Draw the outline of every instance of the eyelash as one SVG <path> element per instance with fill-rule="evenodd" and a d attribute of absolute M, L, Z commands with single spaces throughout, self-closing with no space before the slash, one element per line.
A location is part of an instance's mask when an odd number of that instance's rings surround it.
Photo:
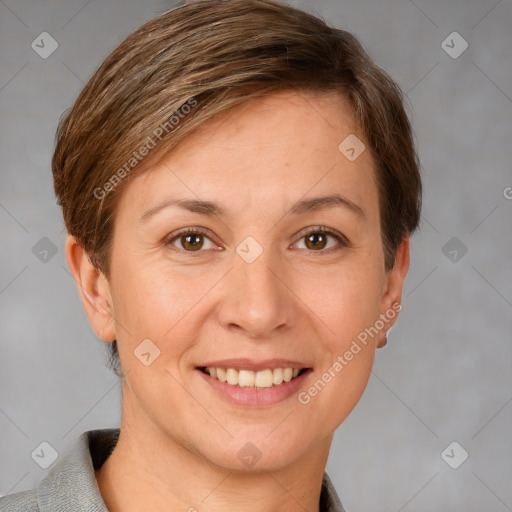
<path fill-rule="evenodd" d="M 335 238 L 339 245 L 325 250 L 313 251 L 315 250 L 306 249 L 309 253 L 329 254 L 332 252 L 340 250 L 343 248 L 351 247 L 351 245 L 347 238 L 340 233 L 332 229 L 325 226 L 318 226 L 309 229 L 301 234 L 298 241 L 299 241 L 311 234 L 316 234 L 320 233 L 329 235 Z M 164 244 L 172 250 L 189 254 L 193 256 L 199 256 L 200 254 L 205 252 L 205 250 L 189 251 L 175 247 L 172 242 L 185 235 L 202 235 L 210 239 L 208 230 L 200 228 L 185 228 L 175 233 L 171 234 L 165 241 Z"/>

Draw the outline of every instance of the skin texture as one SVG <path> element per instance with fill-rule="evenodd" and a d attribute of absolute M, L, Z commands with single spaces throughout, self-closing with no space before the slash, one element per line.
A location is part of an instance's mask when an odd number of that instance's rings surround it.
<path fill-rule="evenodd" d="M 284 358 L 296 360 L 313 369 L 300 389 L 304 392 L 349 348 L 358 335 L 401 301 L 402 287 L 409 265 L 409 238 L 405 238 L 397 252 L 394 268 L 385 273 L 373 159 L 367 149 L 352 163 L 337 148 L 350 133 L 366 141 L 357 128 L 348 102 L 338 95 L 286 92 L 255 99 L 206 123 L 160 163 L 127 184 L 116 212 L 110 282 L 91 265 L 85 253 L 70 235 L 66 243 L 67 258 L 91 325 L 98 336 L 107 342 L 117 339 L 124 373 L 121 435 L 114 452 L 95 476 L 110 512 L 188 510 L 193 506 L 198 512 L 242 510 L 291 511 L 318 510 L 321 483 L 334 431 L 353 409 L 367 385 L 377 346 L 384 343 L 385 333 L 397 319 L 397 313 L 317 395 L 304 405 L 294 396 L 270 406 L 233 405 L 212 389 L 195 368 L 208 360 L 244 357 L 255 359 Z M 228 212 L 225 216 L 207 216 L 170 206 L 141 223 L 143 212 L 173 197 L 220 202 Z M 345 207 L 336 207 L 295 215 L 287 213 L 298 200 L 329 195 L 336 191 L 362 208 L 365 218 Z M 306 228 L 330 227 L 350 240 L 347 248 L 329 234 L 325 242 L 307 245 Z M 170 243 L 173 233 L 187 227 L 207 228 L 201 249 L 193 251 L 181 235 Z M 133 354 L 137 346 L 148 337 L 160 349 L 160 356 L 147 367 Z M 250 235 L 264 250 L 254 262 L 248 263 L 235 252 L 238 245 Z M 236 453 L 249 441 L 261 451 L 261 459 L 251 468 L 244 467 Z"/>

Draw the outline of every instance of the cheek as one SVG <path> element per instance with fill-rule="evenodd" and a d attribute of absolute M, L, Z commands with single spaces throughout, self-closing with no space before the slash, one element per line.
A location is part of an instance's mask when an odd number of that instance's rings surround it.
<path fill-rule="evenodd" d="M 198 307 L 218 280 L 218 276 L 204 271 L 193 274 L 179 269 L 170 270 L 170 264 L 139 264 L 126 262 L 117 268 L 118 285 L 114 299 L 116 306 L 116 320 L 120 326 L 119 331 L 127 350 L 133 351 L 144 339 L 151 339 L 161 351 L 160 363 L 162 363 L 169 357 L 177 358 L 198 336 L 197 323 L 194 323 Z M 172 353 L 168 350 L 172 346 Z"/>
<path fill-rule="evenodd" d="M 120 334 L 130 339 L 130 344 L 139 343 L 145 338 L 153 339 L 157 345 L 164 347 L 171 339 L 174 351 L 180 352 L 185 342 L 198 334 L 194 320 L 209 304 L 208 295 L 219 283 L 219 279 L 225 272 L 221 268 L 207 270 L 203 267 L 191 268 L 172 267 L 168 262 L 138 262 L 125 260 L 116 267 L 116 283 L 114 299 L 116 320 L 121 324 Z M 367 257 L 352 260 L 328 267 L 319 264 L 284 273 L 283 278 L 291 290 L 288 297 L 292 307 L 302 311 L 300 315 L 304 320 L 297 320 L 304 325 L 308 322 L 317 332 L 319 338 L 323 339 L 337 351 L 342 350 L 346 342 L 374 323 L 379 310 L 379 293 L 380 277 L 377 266 Z M 223 298 L 213 292 L 218 302 Z"/>
<path fill-rule="evenodd" d="M 328 276 L 305 279 L 301 280 L 301 290 L 298 294 L 302 297 L 310 297 L 306 302 L 309 310 L 316 313 L 309 318 L 316 318 L 313 328 L 322 346 L 321 364 L 311 385 L 299 399 L 299 403 L 309 409 L 310 417 L 319 419 L 314 428 L 325 428 L 322 422 L 327 422 L 330 428 L 336 428 L 348 415 L 360 399 L 369 380 L 374 359 L 377 337 L 371 329 L 379 318 L 382 275 L 378 267 L 369 261 L 368 264 L 347 266 Z M 331 411 L 331 415 L 325 416 L 325 410 Z"/>
<path fill-rule="evenodd" d="M 319 272 L 301 276 L 296 285 L 297 294 L 317 319 L 324 335 L 324 339 L 328 340 L 332 349 L 342 350 L 348 341 L 355 338 L 360 332 L 374 324 L 379 315 L 380 307 L 382 274 L 375 265 L 340 265 L 336 270 L 328 274 Z"/>
<path fill-rule="evenodd" d="M 301 279 L 299 297 L 309 297 L 305 302 L 314 315 L 309 315 L 314 321 L 313 329 L 322 345 L 321 365 L 318 369 L 315 379 L 298 400 L 308 411 L 309 417 L 318 419 L 313 420 L 312 429 L 336 428 L 349 414 L 362 396 L 370 376 L 375 354 L 376 337 L 375 331 L 371 329 L 379 318 L 382 275 L 377 265 L 372 264 L 370 259 L 366 265 L 347 266 L 328 276 L 317 276 L 313 278 Z M 332 411 L 329 415 L 325 415 L 326 410 Z"/>

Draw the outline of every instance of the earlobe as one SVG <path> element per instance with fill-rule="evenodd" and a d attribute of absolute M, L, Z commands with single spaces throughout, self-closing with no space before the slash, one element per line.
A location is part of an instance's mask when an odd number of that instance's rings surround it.
<path fill-rule="evenodd" d="M 383 335 L 379 338 L 377 345 L 377 348 L 382 348 L 386 346 L 387 344 L 387 332 L 385 331 Z"/>
<path fill-rule="evenodd" d="M 68 235 L 66 240 L 65 249 L 67 262 L 76 284 L 81 298 L 82 304 L 87 315 L 90 323 L 97 336 L 105 341 L 112 341 L 116 338 L 113 314 L 113 307 L 110 289 L 110 285 L 104 274 L 94 267 L 90 261 L 86 252 L 80 245 L 74 236 Z"/>

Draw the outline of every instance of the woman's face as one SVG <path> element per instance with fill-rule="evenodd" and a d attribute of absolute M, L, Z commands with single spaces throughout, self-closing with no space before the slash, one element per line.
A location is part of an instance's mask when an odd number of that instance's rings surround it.
<path fill-rule="evenodd" d="M 247 469 L 260 456 L 254 468 L 275 468 L 297 461 L 320 445 L 329 446 L 334 431 L 359 401 L 369 378 L 376 348 L 397 317 L 402 285 L 408 266 L 408 243 L 401 244 L 394 270 L 385 273 L 374 166 L 368 149 L 361 152 L 354 135 L 366 144 L 346 100 L 338 96 L 282 92 L 249 102 L 209 122 L 187 139 L 166 160 L 133 179 L 123 192 L 116 215 L 107 298 L 114 320 L 94 318 L 93 324 L 105 339 L 117 338 L 125 380 L 123 395 L 123 419 L 149 432 L 150 428 L 197 455 L 225 468 Z M 224 383 L 201 370 L 208 366 L 241 370 L 242 387 L 236 383 L 237 371 L 228 370 L 226 379 L 235 384 Z M 306 369 L 294 379 L 281 384 L 279 367 Z M 262 387 L 249 387 L 255 378 Z"/>

